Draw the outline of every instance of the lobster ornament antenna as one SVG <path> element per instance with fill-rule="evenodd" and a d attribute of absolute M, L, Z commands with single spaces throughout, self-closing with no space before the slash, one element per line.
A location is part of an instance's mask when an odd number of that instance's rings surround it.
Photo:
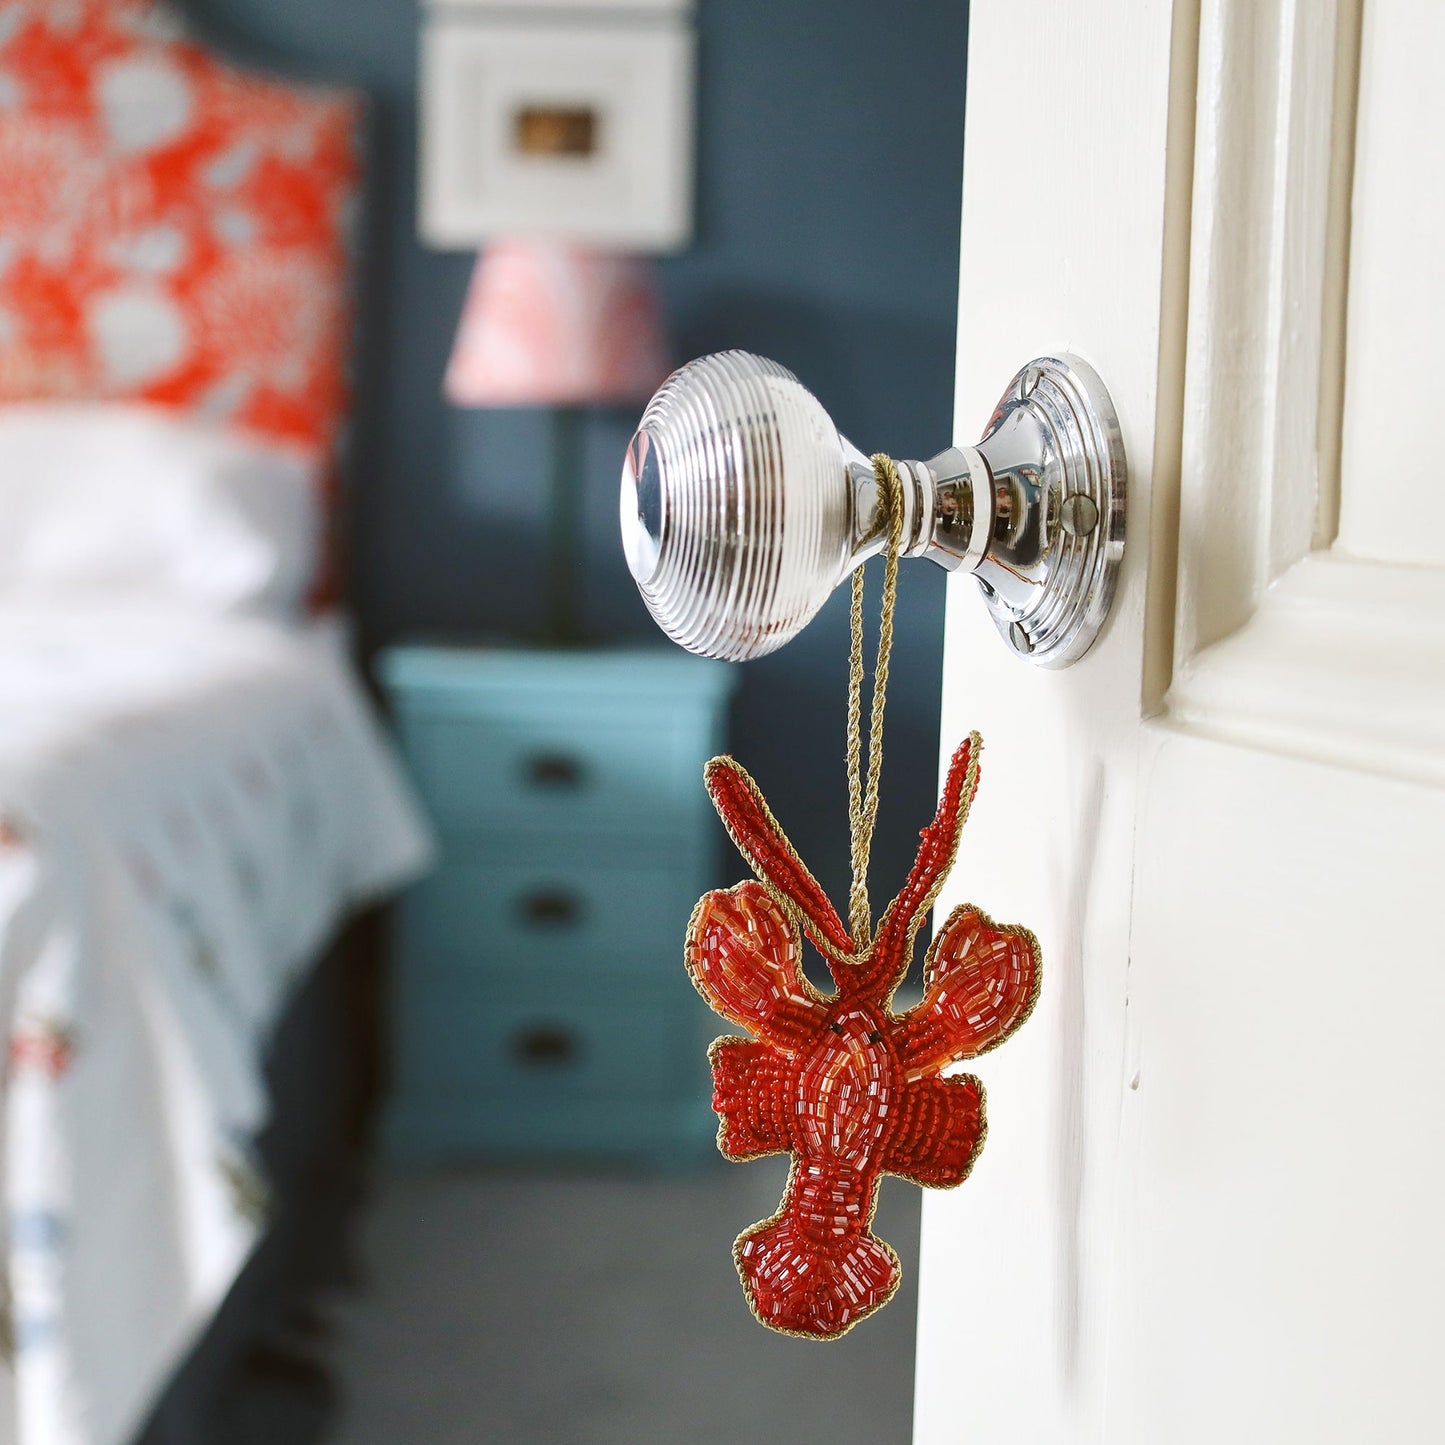
<path fill-rule="evenodd" d="M 954 1187 L 967 1177 L 984 1142 L 984 1088 L 972 1075 L 941 1077 L 944 1067 L 994 1049 L 1025 1021 L 1039 993 L 1039 942 L 1024 926 L 997 924 L 972 904 L 952 911 L 926 954 L 923 1001 L 899 1015 L 891 1000 L 909 970 L 915 939 L 950 869 L 979 777 L 980 738 L 973 733 L 954 753 L 936 816 L 923 832 L 913 869 L 874 927 L 867 886 L 868 857 L 879 795 L 883 722 L 897 565 L 908 520 L 896 464 L 881 455 L 871 460 L 885 560 L 884 600 L 866 754 L 862 744 L 863 569 L 853 571 L 847 757 L 853 875 L 846 923 L 793 848 L 749 774 L 730 757 L 713 758 L 705 769 L 705 783 L 721 818 L 756 878 L 702 897 L 689 922 L 684 959 L 694 985 L 714 1010 L 749 1034 L 717 1038 L 710 1050 L 720 1152 L 735 1162 L 786 1153 L 793 1161 L 779 1211 L 739 1235 L 733 1255 L 748 1303 L 761 1323 L 779 1332 L 822 1341 L 839 1337 L 890 1300 L 901 1280 L 897 1254 L 871 1231 L 880 1181 L 888 1173 L 929 1187 Z M 804 937 L 823 956 L 835 986 L 831 995 L 812 986 L 800 966 Z"/>

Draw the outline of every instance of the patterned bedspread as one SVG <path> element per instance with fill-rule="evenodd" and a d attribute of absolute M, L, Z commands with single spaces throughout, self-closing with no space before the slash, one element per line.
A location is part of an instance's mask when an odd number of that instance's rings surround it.
<path fill-rule="evenodd" d="M 103 609 L 0 609 L 0 1035 L 8 1052 L 0 1101 L 0 1441 L 21 1445 L 121 1445 L 138 1426 L 167 1375 L 213 1312 L 257 1239 L 266 1214 L 266 1184 L 252 1164 L 251 1141 L 266 1119 L 261 1060 L 270 1030 L 292 986 L 352 905 L 398 886 L 425 865 L 428 840 L 393 760 L 335 646 L 320 636 L 247 620 L 192 618 L 110 605 Z"/>

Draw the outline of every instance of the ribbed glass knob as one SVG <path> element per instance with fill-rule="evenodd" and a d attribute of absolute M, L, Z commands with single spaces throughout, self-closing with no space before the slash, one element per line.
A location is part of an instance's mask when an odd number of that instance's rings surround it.
<path fill-rule="evenodd" d="M 734 351 L 702 357 L 676 371 L 651 400 L 625 456 L 619 514 L 627 563 L 656 622 L 672 639 L 693 652 L 729 660 L 756 658 L 776 650 L 802 630 L 869 546 L 876 519 L 872 466 L 836 429 L 825 410 L 788 369 L 756 355 Z"/>

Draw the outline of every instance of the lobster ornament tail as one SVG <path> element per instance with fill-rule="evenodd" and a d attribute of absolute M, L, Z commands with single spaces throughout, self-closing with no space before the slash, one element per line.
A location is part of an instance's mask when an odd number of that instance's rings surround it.
<path fill-rule="evenodd" d="M 779 1213 L 745 1231 L 734 1244 L 734 1259 L 751 1309 L 759 1320 L 778 1332 L 813 1339 L 836 1338 L 890 1300 L 901 1282 L 901 1266 L 893 1248 L 870 1232 L 879 1179 L 801 1163 L 793 1169 Z"/>
<path fill-rule="evenodd" d="M 870 938 L 851 934 L 785 837 L 751 778 L 732 759 L 713 759 L 705 772 L 709 793 L 756 879 L 702 897 L 690 922 L 684 957 L 693 984 L 716 1012 L 753 1035 L 718 1038 L 710 1050 L 720 1151 L 734 1161 L 787 1152 L 793 1162 L 780 1210 L 740 1235 L 733 1252 L 748 1304 L 762 1324 L 784 1333 L 825 1341 L 839 1336 L 890 1300 L 901 1278 L 897 1255 L 871 1232 L 880 1178 L 888 1173 L 927 1187 L 952 1188 L 968 1177 L 986 1133 L 983 1088 L 973 1076 L 941 1077 L 944 1067 L 992 1050 L 1024 1022 L 1039 996 L 1040 946 L 1028 928 L 997 924 L 969 904 L 954 910 L 927 951 L 922 1002 L 900 1015 L 892 1010 L 893 995 L 909 969 L 914 941 L 953 863 L 959 836 L 978 782 L 981 739 L 973 733 L 953 755 L 936 818 L 923 831 L 915 865 Z M 800 968 L 804 935 L 824 957 L 836 985 L 831 995 L 816 988 Z"/>

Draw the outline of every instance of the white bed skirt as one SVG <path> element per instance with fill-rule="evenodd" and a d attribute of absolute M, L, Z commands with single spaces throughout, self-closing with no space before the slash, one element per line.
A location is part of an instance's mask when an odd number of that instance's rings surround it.
<path fill-rule="evenodd" d="M 171 1371 L 215 1311 L 263 1229 L 267 1195 L 251 1149 L 267 1111 L 261 1057 L 288 993 L 352 907 L 403 884 L 426 865 L 429 838 L 389 748 L 333 638 L 249 620 L 196 618 L 110 605 L 105 608 L 0 607 L 0 1022 L 8 1057 L 0 1116 L 0 1179 L 5 1213 L 0 1245 L 0 1441 L 16 1445 L 124 1445 L 139 1427 Z"/>

